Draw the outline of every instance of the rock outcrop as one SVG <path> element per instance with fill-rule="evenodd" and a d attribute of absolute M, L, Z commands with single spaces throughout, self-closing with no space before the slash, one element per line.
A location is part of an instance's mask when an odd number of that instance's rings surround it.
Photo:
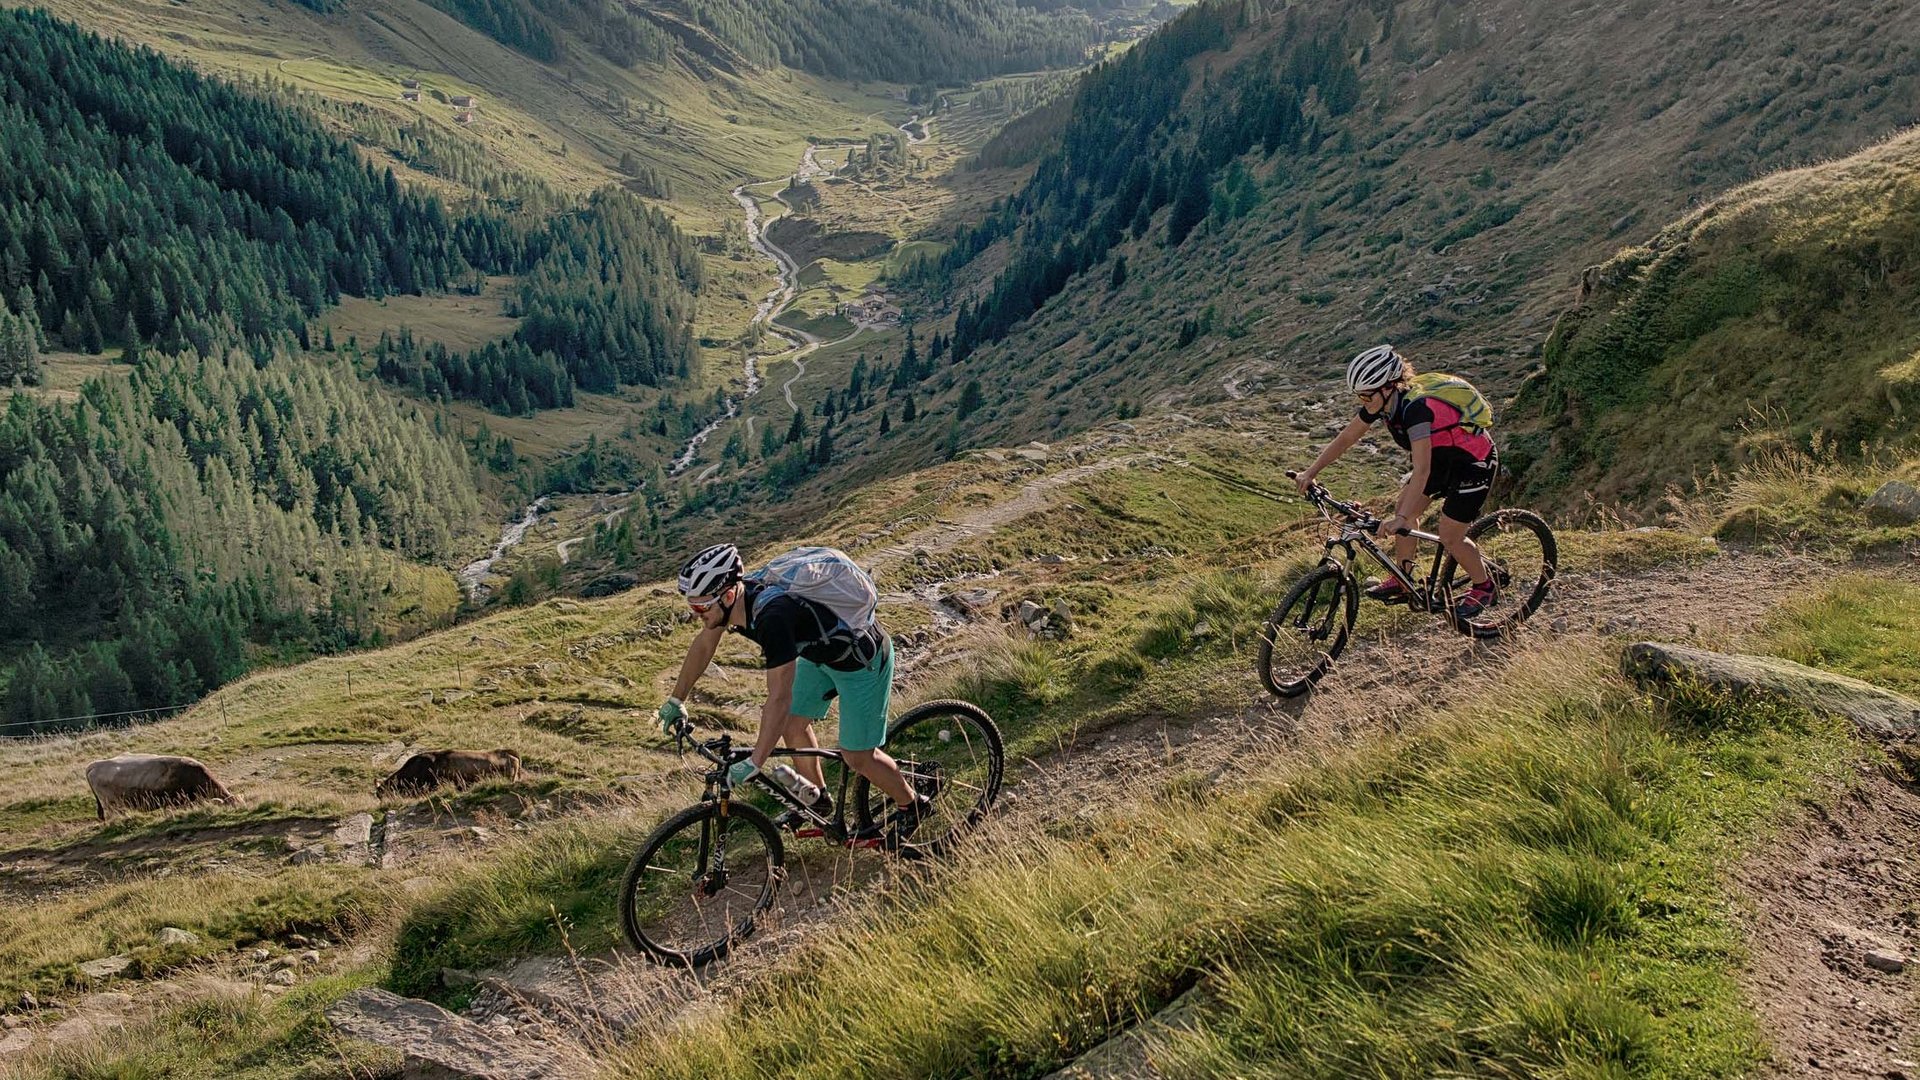
<path fill-rule="evenodd" d="M 375 987 L 355 991 L 326 1009 L 327 1020 L 342 1034 L 398 1050 L 406 1060 L 402 1076 L 407 1080 L 556 1080 L 566 1073 L 558 1063 L 532 1055 L 521 1043 L 509 1041 L 476 1023 L 453 1014 L 429 1002 L 403 997 Z"/>
<path fill-rule="evenodd" d="M 1737 694 L 1758 696 L 1789 702 L 1815 712 L 1844 717 L 1863 734 L 1888 742 L 1906 742 L 1920 736 L 1920 700 L 1847 676 L 1830 673 L 1782 659 L 1740 654 L 1724 654 L 1678 645 L 1642 642 L 1629 646 L 1623 657 L 1623 671 L 1643 685 L 1671 682 L 1678 678 L 1690 678 Z"/>

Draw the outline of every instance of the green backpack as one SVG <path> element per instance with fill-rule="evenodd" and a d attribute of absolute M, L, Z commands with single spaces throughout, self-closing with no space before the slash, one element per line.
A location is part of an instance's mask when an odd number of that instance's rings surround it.
<path fill-rule="evenodd" d="M 1408 380 L 1406 392 L 1409 398 L 1431 397 L 1440 399 L 1455 407 L 1461 415 L 1460 425 L 1475 434 L 1486 433 L 1493 425 L 1493 411 L 1484 396 L 1471 383 L 1457 376 L 1438 372 L 1415 375 Z"/>

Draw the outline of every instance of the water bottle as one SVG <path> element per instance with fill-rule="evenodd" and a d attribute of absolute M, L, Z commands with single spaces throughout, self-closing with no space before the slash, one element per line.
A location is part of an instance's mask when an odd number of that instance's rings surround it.
<path fill-rule="evenodd" d="M 811 806 L 818 801 L 822 793 L 821 788 L 799 774 L 789 765 L 782 763 L 770 770 L 771 776 L 803 805 Z"/>

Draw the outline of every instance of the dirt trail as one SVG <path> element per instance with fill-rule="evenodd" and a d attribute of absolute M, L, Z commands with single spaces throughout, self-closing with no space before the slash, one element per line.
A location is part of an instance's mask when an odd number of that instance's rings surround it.
<path fill-rule="evenodd" d="M 1046 507 L 1047 497 L 1055 490 L 1110 470 L 1154 462 L 1171 463 L 1171 458 L 1151 452 L 1098 460 L 1041 476 L 1023 485 L 1015 497 L 970 514 L 959 520 L 940 520 L 890 544 L 860 554 L 862 560 L 876 572 L 913 558 L 916 553 L 940 554 Z"/>

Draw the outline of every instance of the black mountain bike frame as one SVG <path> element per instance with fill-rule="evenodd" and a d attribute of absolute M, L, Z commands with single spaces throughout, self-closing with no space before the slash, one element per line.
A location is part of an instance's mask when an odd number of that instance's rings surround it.
<path fill-rule="evenodd" d="M 815 811 L 771 778 L 763 768 L 750 780 L 788 809 L 821 828 L 825 839 L 851 847 L 879 847 L 883 843 L 878 827 L 863 832 L 850 827 L 847 818 L 848 795 L 854 772 L 846 763 L 840 751 L 833 749 L 775 747 L 769 758 L 810 758 L 840 762 L 843 766 L 834 799 L 835 809 L 831 817 Z M 732 765 L 751 757 L 752 746 L 734 746 L 732 736 L 727 734 L 694 743 L 683 733 L 677 740 L 683 751 L 689 748 L 716 766 L 703 775 L 704 787 L 700 802 L 716 802 L 721 806 L 723 818 L 733 797 L 734 787 L 729 771 Z"/>
<path fill-rule="evenodd" d="M 1430 612 L 1443 613 L 1447 610 L 1447 590 L 1437 588 L 1440 571 L 1446 555 L 1444 543 L 1437 534 L 1405 527 L 1394 530 L 1396 536 L 1408 536 L 1434 545 L 1433 559 L 1424 582 L 1418 581 L 1374 540 L 1383 520 L 1362 507 L 1336 499 L 1321 485 L 1314 483 L 1309 486 L 1308 498 L 1320 513 L 1341 531 L 1325 541 L 1321 565 L 1334 565 L 1349 576 L 1361 550 L 1371 557 L 1406 588 L 1410 606 L 1417 597 Z M 1344 557 L 1335 557 L 1335 548 L 1343 550 Z"/>

